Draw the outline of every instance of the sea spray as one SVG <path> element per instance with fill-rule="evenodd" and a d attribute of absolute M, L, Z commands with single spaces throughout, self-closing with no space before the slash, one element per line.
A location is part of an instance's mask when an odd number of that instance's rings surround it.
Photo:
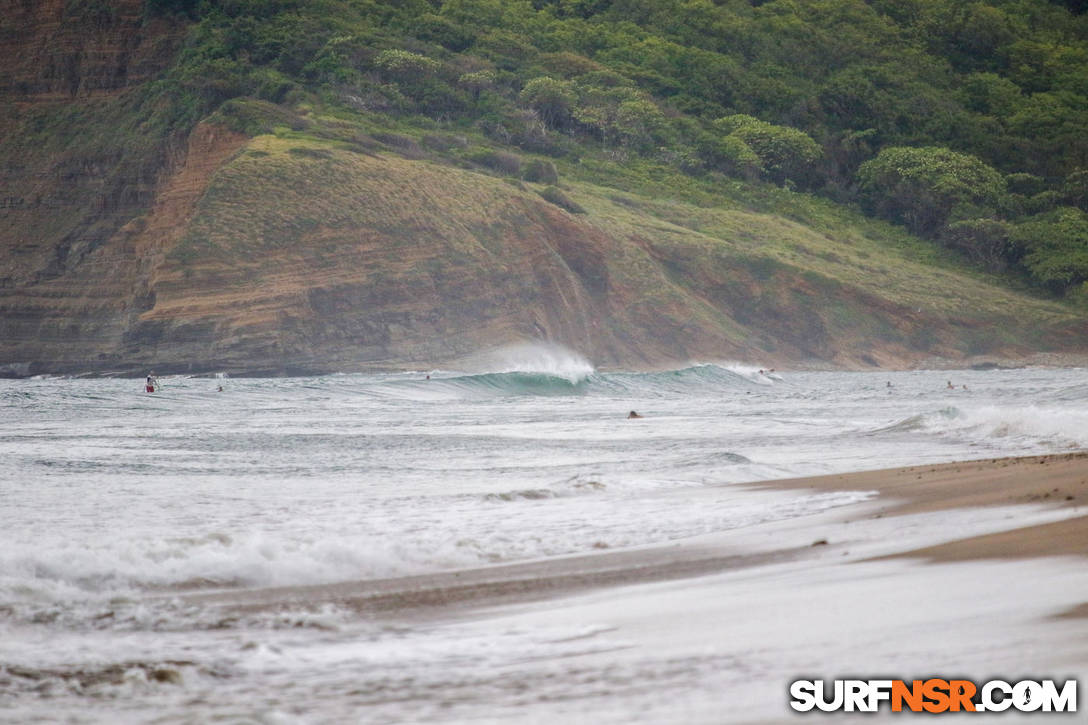
<path fill-rule="evenodd" d="M 471 361 L 470 372 L 477 373 L 535 373 L 566 380 L 574 385 L 583 381 L 595 372 L 594 366 L 582 355 L 559 344 L 539 341 L 512 345 L 480 354 Z"/>

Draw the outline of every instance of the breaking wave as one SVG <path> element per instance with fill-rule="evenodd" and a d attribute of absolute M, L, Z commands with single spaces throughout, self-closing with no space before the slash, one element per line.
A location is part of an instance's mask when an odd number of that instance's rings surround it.
<path fill-rule="evenodd" d="M 601 372 L 579 354 L 555 346 L 533 345 L 509 349 L 486 357 L 489 368 L 474 372 L 448 371 L 408 374 L 384 379 L 375 385 L 364 385 L 358 391 L 391 397 L 470 396 L 527 396 L 656 395 L 690 391 L 694 389 L 749 390 L 782 382 L 783 378 L 771 370 L 734 362 L 694 363 L 680 368 L 649 372 Z"/>
<path fill-rule="evenodd" d="M 950 407 L 929 413 L 910 416 L 887 426 L 873 430 L 870 434 L 921 432 L 970 440 L 982 444 L 999 440 L 1020 439 L 1026 443 L 1043 444 L 1056 448 L 1076 449 L 1088 447 L 1088 410 L 1054 406 L 1005 406 Z"/>

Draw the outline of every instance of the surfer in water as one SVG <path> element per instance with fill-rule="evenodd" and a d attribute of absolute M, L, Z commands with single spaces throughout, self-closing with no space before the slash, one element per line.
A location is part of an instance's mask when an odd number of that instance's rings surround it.
<path fill-rule="evenodd" d="M 147 393 L 154 393 L 157 389 L 158 385 L 157 380 L 154 376 L 153 371 L 147 375 L 145 389 Z"/>
<path fill-rule="evenodd" d="M 631 419 L 639 419 L 645 417 L 632 410 L 631 410 L 626 418 Z"/>

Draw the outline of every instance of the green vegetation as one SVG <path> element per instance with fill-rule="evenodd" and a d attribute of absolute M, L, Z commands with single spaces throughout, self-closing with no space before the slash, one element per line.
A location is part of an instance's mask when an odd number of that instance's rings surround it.
<path fill-rule="evenodd" d="M 974 265 L 1074 300 L 1087 299 L 1085 223 L 1088 200 L 1088 20 L 1083 3 L 1036 0 L 770 0 L 399 0 L 146 0 L 146 13 L 188 16 L 194 20 L 175 67 L 148 91 L 148 107 L 180 129 L 213 112 L 250 135 L 281 129 L 364 148 L 383 146 L 554 186 L 561 177 L 636 189 L 668 179 L 666 194 L 785 213 L 818 204 L 793 200 L 799 190 L 898 223 Z"/>

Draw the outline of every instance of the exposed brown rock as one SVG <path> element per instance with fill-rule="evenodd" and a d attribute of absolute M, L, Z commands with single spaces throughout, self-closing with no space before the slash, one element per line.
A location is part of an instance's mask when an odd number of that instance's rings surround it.
<path fill-rule="evenodd" d="M 144 0 L 112 0 L 107 3 L 81 3 L 68 0 L 0 0 L 0 95 L 21 104 L 60 101 L 117 91 L 148 80 L 162 70 L 165 59 L 169 59 L 182 37 L 182 27 L 175 21 L 164 17 L 144 18 Z"/>

